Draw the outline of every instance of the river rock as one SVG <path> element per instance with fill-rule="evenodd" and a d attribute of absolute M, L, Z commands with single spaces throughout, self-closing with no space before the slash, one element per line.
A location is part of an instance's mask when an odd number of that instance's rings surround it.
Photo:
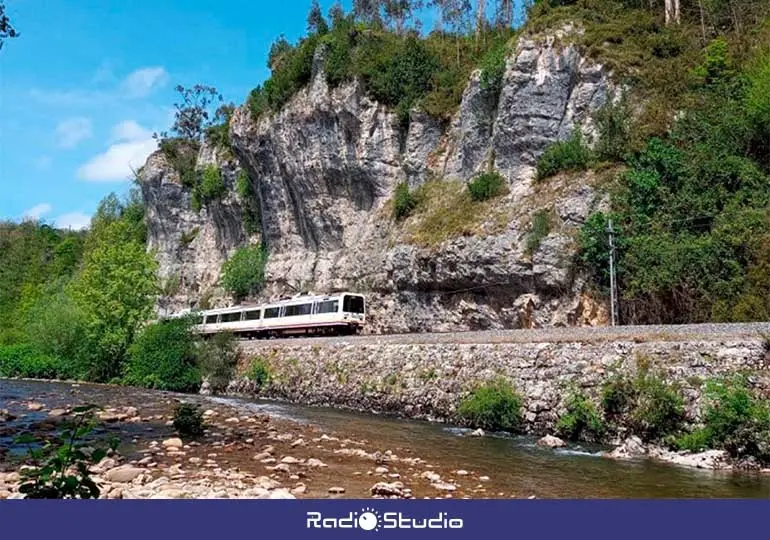
<path fill-rule="evenodd" d="M 648 451 L 648 456 L 653 459 L 681 466 L 712 470 L 721 470 L 733 468 L 729 463 L 729 456 L 727 452 L 723 450 L 710 450 L 698 453 L 674 452 L 655 446 L 651 446 Z"/>
<path fill-rule="evenodd" d="M 275 489 L 262 496 L 258 497 L 260 499 L 295 499 L 297 498 L 288 491 L 284 489 Z"/>
<path fill-rule="evenodd" d="M 281 463 L 288 464 L 295 464 L 300 463 L 301 460 L 292 456 L 286 456 L 281 459 Z"/>
<path fill-rule="evenodd" d="M 303 494 L 305 493 L 307 488 L 305 484 L 300 483 L 298 485 L 291 489 L 291 493 L 294 495 L 298 495 Z"/>
<path fill-rule="evenodd" d="M 4 422 L 13 420 L 17 417 L 11 413 L 6 409 L 0 409 L 0 422 Z"/>
<path fill-rule="evenodd" d="M 183 446 L 183 441 L 179 438 L 170 438 L 163 441 L 162 445 L 167 448 L 182 448 Z"/>
<path fill-rule="evenodd" d="M 430 485 L 436 489 L 442 491 L 454 491 L 456 490 L 456 486 L 454 484 L 446 482 L 435 482 Z"/>
<path fill-rule="evenodd" d="M 166 489 L 152 496 L 151 495 L 151 499 L 182 499 L 187 498 L 187 492 L 183 490 L 179 489 L 172 488 L 170 489 Z"/>
<path fill-rule="evenodd" d="M 566 446 L 566 442 L 557 437 L 551 435 L 547 435 L 536 441 L 539 446 L 550 448 L 560 448 Z"/>
<path fill-rule="evenodd" d="M 116 467 L 116 462 L 114 458 L 105 457 L 90 469 L 95 473 L 99 473 L 113 469 Z"/>
<path fill-rule="evenodd" d="M 44 404 L 37 402 L 29 402 L 25 405 L 27 409 L 34 412 L 42 410 L 44 408 Z"/>
<path fill-rule="evenodd" d="M 306 467 L 317 468 L 323 468 L 328 466 L 325 463 L 318 459 L 314 458 L 309 458 L 305 463 Z"/>
<path fill-rule="evenodd" d="M 469 474 L 468 471 L 461 469 L 456 471 L 455 470 L 455 474 L 459 476 L 466 476 Z"/>
<path fill-rule="evenodd" d="M 305 446 L 306 444 L 304 440 L 305 439 L 299 438 L 292 442 L 290 446 L 293 447 L 301 446 Z"/>
<path fill-rule="evenodd" d="M 375 473 L 378 474 L 385 474 L 389 472 L 389 469 L 386 467 L 380 466 L 375 469 Z"/>
<path fill-rule="evenodd" d="M 202 415 L 204 418 L 208 418 L 213 417 L 218 415 L 219 414 L 215 411 L 210 409 L 203 412 Z"/>
<path fill-rule="evenodd" d="M 146 470 L 128 465 L 122 466 L 113 468 L 104 473 L 104 478 L 111 482 L 122 483 L 127 483 L 132 481 Z"/>
<path fill-rule="evenodd" d="M 483 429 L 479 428 L 469 433 L 469 436 L 476 437 L 481 437 L 485 436 L 485 433 Z"/>
<path fill-rule="evenodd" d="M 631 459 L 644 456 L 647 454 L 647 450 L 640 438 L 636 436 L 633 436 L 626 439 L 621 445 L 617 447 L 608 454 L 604 454 L 611 459 Z"/>
<path fill-rule="evenodd" d="M 405 486 L 400 482 L 394 482 L 390 483 L 386 482 L 377 482 L 370 490 L 372 495 L 380 497 L 396 497 L 403 498 L 405 494 L 403 490 Z"/>
<path fill-rule="evenodd" d="M 344 487 L 338 486 L 333 486 L 328 489 L 328 493 L 333 494 L 344 494 L 346 490 Z"/>
<path fill-rule="evenodd" d="M 68 410 L 59 408 L 57 408 L 52 410 L 48 412 L 49 417 L 60 417 L 65 416 L 70 413 L 69 412 Z"/>
<path fill-rule="evenodd" d="M 288 464 L 282 463 L 280 463 L 274 466 L 269 466 L 265 468 L 269 470 L 276 472 L 290 473 L 290 468 Z"/>
<path fill-rule="evenodd" d="M 426 471 L 421 474 L 421 478 L 426 479 L 431 482 L 438 482 L 442 479 L 438 473 L 431 471 Z"/>

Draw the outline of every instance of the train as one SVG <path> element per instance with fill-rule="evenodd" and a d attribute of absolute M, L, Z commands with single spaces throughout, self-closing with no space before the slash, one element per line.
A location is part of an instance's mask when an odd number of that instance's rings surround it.
<path fill-rule="evenodd" d="M 362 333 L 366 320 L 366 300 L 363 295 L 349 292 L 343 292 L 331 295 L 316 295 L 307 293 L 260 305 L 248 305 L 192 312 L 190 315 L 194 318 L 193 332 L 205 337 L 220 333 L 231 333 L 240 338 L 247 339 L 259 339 L 285 337 L 343 335 L 353 335 Z"/>

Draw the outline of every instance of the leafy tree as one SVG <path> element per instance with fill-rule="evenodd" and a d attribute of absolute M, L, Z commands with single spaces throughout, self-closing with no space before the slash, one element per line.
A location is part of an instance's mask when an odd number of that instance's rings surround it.
<path fill-rule="evenodd" d="M 309 34 L 316 34 L 321 35 L 326 34 L 329 30 L 328 24 L 323 16 L 318 0 L 313 0 L 307 19 L 307 30 Z"/>
<path fill-rule="evenodd" d="M 4 43 L 7 39 L 11 38 L 15 38 L 20 35 L 13 27 L 9 18 L 6 13 L 4 2 L 0 2 L 0 51 Z"/>
<path fill-rule="evenodd" d="M 212 110 L 213 106 L 223 101 L 222 95 L 213 87 L 201 84 L 197 84 L 190 88 L 186 88 L 178 84 L 175 89 L 180 96 L 181 101 L 174 104 L 175 112 L 175 119 L 170 131 L 155 135 L 156 138 L 165 139 L 171 137 L 177 137 L 189 141 L 200 142 L 207 129 L 213 125 L 217 117 L 216 110 Z"/>
<path fill-rule="evenodd" d="M 346 19 L 345 15 L 344 10 L 339 0 L 337 0 L 329 9 L 328 17 L 332 24 L 332 29 L 338 29 L 345 20 Z"/>
<path fill-rule="evenodd" d="M 262 245 L 254 245 L 240 248 L 222 265 L 221 285 L 236 298 L 243 298 L 260 288 L 264 282 L 264 273 L 267 260 L 267 253 Z"/>
<path fill-rule="evenodd" d="M 376 26 L 381 26 L 382 22 L 380 10 L 382 0 L 353 0 L 353 13 L 356 19 L 363 22 Z"/>
<path fill-rule="evenodd" d="M 93 349 L 89 369 L 91 379 L 106 381 L 120 375 L 123 361 L 138 327 L 149 318 L 157 290 L 155 275 L 157 263 L 144 247 L 144 223 L 137 222 L 131 212 L 131 204 L 114 207 L 115 199 L 109 197 L 94 217 L 94 224 L 88 240 L 82 268 L 71 287 L 73 297 L 86 318 L 90 343 Z"/>

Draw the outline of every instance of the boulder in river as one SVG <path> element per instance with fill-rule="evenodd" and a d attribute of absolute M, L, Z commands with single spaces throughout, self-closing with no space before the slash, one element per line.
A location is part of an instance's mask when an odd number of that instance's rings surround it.
<path fill-rule="evenodd" d="M 481 437 L 485 436 L 485 433 L 483 429 L 479 428 L 470 433 L 469 435 L 473 437 Z"/>
<path fill-rule="evenodd" d="M 566 446 L 566 442 L 557 437 L 551 435 L 547 435 L 536 441 L 539 446 L 550 448 L 560 448 Z"/>
<path fill-rule="evenodd" d="M 617 447 L 609 453 L 604 455 L 610 458 L 615 459 L 630 459 L 647 455 L 647 449 L 639 437 L 633 436 L 626 439 L 621 445 Z"/>

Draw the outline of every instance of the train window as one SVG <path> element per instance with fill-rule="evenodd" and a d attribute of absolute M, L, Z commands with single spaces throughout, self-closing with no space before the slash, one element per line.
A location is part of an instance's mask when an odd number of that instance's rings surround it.
<path fill-rule="evenodd" d="M 206 316 L 205 324 L 216 324 L 217 322 L 217 315 L 210 315 Z"/>
<path fill-rule="evenodd" d="M 259 310 L 250 310 L 252 311 L 247 311 L 245 316 L 245 320 L 259 320 L 260 318 L 261 311 Z"/>
<path fill-rule="evenodd" d="M 240 321 L 241 319 L 241 313 L 239 312 L 236 312 L 232 313 L 227 313 L 222 315 L 222 319 L 221 320 L 223 323 L 228 322 L 233 322 Z"/>
<path fill-rule="evenodd" d="M 285 306 L 285 316 L 287 317 L 305 315 L 310 315 L 312 308 L 312 304 L 308 303 L 308 304 L 295 305 Z"/>
<path fill-rule="evenodd" d="M 264 318 L 266 319 L 271 318 L 275 318 L 279 317 L 279 309 L 281 308 L 275 307 L 273 308 L 269 308 L 265 309 Z"/>
<path fill-rule="evenodd" d="M 339 309 L 339 300 L 328 301 L 322 302 L 318 304 L 316 309 L 316 313 L 337 313 Z"/>
<path fill-rule="evenodd" d="M 343 312 L 358 313 L 364 313 L 364 301 L 363 297 L 357 296 L 349 296 L 345 295 L 343 301 Z"/>
<path fill-rule="evenodd" d="M 204 324 L 204 322 L 205 316 L 201 315 L 197 315 L 195 318 L 195 324 L 198 325 Z"/>

